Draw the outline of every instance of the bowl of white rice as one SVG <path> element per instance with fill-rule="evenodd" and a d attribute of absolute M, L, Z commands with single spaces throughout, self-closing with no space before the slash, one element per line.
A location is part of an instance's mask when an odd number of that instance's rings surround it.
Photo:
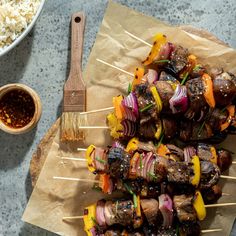
<path fill-rule="evenodd" d="M 34 25 L 42 10 L 45 0 L 0 0 L 0 57 L 8 52 L 18 44 L 30 31 Z"/>

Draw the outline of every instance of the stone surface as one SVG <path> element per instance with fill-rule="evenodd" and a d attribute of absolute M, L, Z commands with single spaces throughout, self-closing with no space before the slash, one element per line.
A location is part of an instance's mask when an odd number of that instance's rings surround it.
<path fill-rule="evenodd" d="M 107 1 L 101 0 L 85 1 L 87 0 L 49 0 L 46 3 L 43 11 L 33 30 L 21 43 L 21 44 L 6 55 L 0 58 L 0 85 L 18 82 L 27 84 L 36 90 L 42 99 L 43 109 L 43 113 L 37 128 L 25 135 L 15 136 L 0 132 L 0 235 L 9 236 L 19 235 L 24 236 L 52 236 L 53 234 L 46 231 L 22 222 L 21 217 L 32 190 L 29 175 L 29 165 L 32 153 L 35 149 L 39 141 L 61 112 L 61 107 L 62 89 L 64 81 L 67 76 L 70 47 L 69 42 L 69 27 L 70 17 L 73 12 L 80 11 L 85 11 L 87 18 L 84 46 L 83 64 L 85 65 L 90 51 L 94 41 L 106 7 Z M 232 47 L 236 47 L 236 30 L 235 26 L 236 18 L 236 0 L 215 1 L 205 0 L 192 1 L 182 0 L 177 1 L 171 0 L 143 0 L 139 1 L 129 0 L 122 0 L 117 2 L 119 2 L 145 14 L 150 15 L 172 24 L 190 24 L 194 26 L 207 29 Z M 236 236 L 236 231 L 231 234 Z"/>

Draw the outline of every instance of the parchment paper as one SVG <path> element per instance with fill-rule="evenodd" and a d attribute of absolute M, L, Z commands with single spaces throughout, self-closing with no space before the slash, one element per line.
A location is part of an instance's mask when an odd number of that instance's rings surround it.
<path fill-rule="evenodd" d="M 168 37 L 169 41 L 185 46 L 200 59 L 202 63 L 211 65 L 224 67 L 225 70 L 236 73 L 236 51 L 232 49 L 201 37 L 194 34 L 188 33 L 181 29 L 170 26 L 153 18 L 145 16 L 139 13 L 112 2 L 109 2 L 100 30 L 90 56 L 87 67 L 84 74 L 84 78 L 88 89 L 88 105 L 87 110 L 102 108 L 111 106 L 112 96 L 126 92 L 128 85 L 132 78 L 124 74 L 97 62 L 96 57 L 101 59 L 131 72 L 136 68 L 149 52 L 150 48 L 139 42 L 133 39 L 123 31 L 126 30 L 151 43 L 151 39 L 154 34 L 158 32 L 165 33 Z M 85 155 L 81 152 L 63 152 L 59 146 L 59 133 L 57 133 L 35 187 L 27 206 L 22 219 L 27 222 L 38 226 L 61 235 L 67 235 L 72 236 L 76 235 L 81 236 L 86 235 L 83 231 L 83 222 L 79 220 L 66 223 L 62 221 L 62 216 L 82 215 L 84 207 L 96 201 L 101 198 L 109 197 L 91 189 L 92 183 L 77 182 L 61 180 L 56 180 L 51 177 L 55 176 L 74 177 L 88 179 L 94 179 L 94 175 L 87 171 L 85 162 L 62 160 L 60 156 L 82 157 Z M 207 217 L 203 223 L 202 228 L 221 228 L 225 231 L 213 235 L 229 235 L 236 213 L 236 207 L 215 208 L 207 211 Z M 90 144 L 105 146 L 110 143 L 109 132 L 102 130 L 90 130 L 87 134 L 85 143 L 78 144 L 78 147 L 86 147 Z M 236 198 L 236 193 L 234 193 L 235 182 L 227 180 L 221 184 L 224 185 L 223 191 L 231 195 L 220 198 L 220 202 L 235 202 Z M 89 115 L 88 120 L 90 125 L 105 125 L 105 113 L 98 113 L 95 115 Z M 235 137 L 229 137 L 223 146 L 231 150 L 235 150 Z M 231 166 L 229 174 L 236 177 L 236 168 Z"/>

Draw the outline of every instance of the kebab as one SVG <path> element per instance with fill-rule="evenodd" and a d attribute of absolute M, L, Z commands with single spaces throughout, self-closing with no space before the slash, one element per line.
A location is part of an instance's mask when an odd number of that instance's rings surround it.
<path fill-rule="evenodd" d="M 230 73 L 219 70 L 210 70 L 208 75 L 203 67 L 198 64 L 194 55 L 189 55 L 188 50 L 176 45 L 176 46 L 166 41 L 166 35 L 158 34 L 155 39 L 153 47 L 148 57 L 143 63 L 146 65 L 153 64 L 156 70 L 149 69 L 148 73 L 144 75 L 144 69 L 138 67 L 135 73 L 135 78 L 130 89 L 135 91 L 130 94 L 136 94 L 136 99 L 132 96 L 128 99 L 120 100 L 119 96 L 114 106 L 118 124 L 119 128 L 118 131 L 126 130 L 123 135 L 127 135 L 127 129 L 132 133 L 137 132 L 137 124 L 134 124 L 139 116 L 141 129 L 139 133 L 145 137 L 151 138 L 141 132 L 151 125 L 154 131 L 159 124 L 156 120 L 160 111 L 168 114 L 183 112 L 186 118 L 190 119 L 194 118 L 194 122 L 203 120 L 203 124 L 198 124 L 194 125 L 190 123 L 188 127 L 194 139 L 210 138 L 214 130 L 222 131 L 228 128 L 233 118 L 235 111 L 234 105 L 230 105 L 236 93 L 235 76 Z M 207 131 L 205 136 L 198 138 L 199 132 L 194 136 L 196 130 Z M 188 77 L 188 81 L 186 86 L 180 85 L 178 79 L 185 82 Z M 122 109 L 124 114 L 116 112 Z M 140 107 L 141 113 L 136 109 Z M 202 119 L 207 116 L 207 121 Z M 135 100 L 139 104 L 133 104 Z M 160 78 L 157 80 L 158 72 Z M 187 106 L 188 99 L 190 107 Z M 142 112 L 152 114 L 141 114 Z M 172 75 L 168 73 L 172 70 Z M 229 105 L 226 110 L 225 107 L 226 105 Z M 216 104 L 217 108 L 213 109 Z M 121 109 L 118 107 L 122 105 Z"/>
<path fill-rule="evenodd" d="M 163 194 L 159 196 L 158 200 L 154 199 L 140 199 L 139 196 L 134 200 L 125 200 L 109 201 L 101 200 L 85 208 L 83 217 L 79 216 L 69 217 L 63 217 L 63 220 L 74 219 L 79 219 L 83 218 L 85 226 L 84 228 L 88 235 L 96 235 L 96 232 L 102 232 L 112 225 L 120 225 L 124 227 L 130 227 L 137 229 L 147 222 L 149 226 L 157 226 L 157 228 L 168 229 L 176 222 L 181 225 L 193 225 L 200 221 L 204 220 L 206 216 L 206 207 L 224 206 L 224 204 L 206 205 L 205 206 L 199 190 L 193 195 L 184 195 L 174 196 L 173 201 L 168 194 Z M 174 221 L 175 216 L 176 220 Z"/>

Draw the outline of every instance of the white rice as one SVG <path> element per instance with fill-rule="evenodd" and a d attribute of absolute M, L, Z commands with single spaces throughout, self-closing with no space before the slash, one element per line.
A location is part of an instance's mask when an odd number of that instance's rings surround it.
<path fill-rule="evenodd" d="M 0 50 L 9 45 L 24 31 L 32 20 L 37 11 L 40 1 L 41 0 L 0 0 Z"/>

